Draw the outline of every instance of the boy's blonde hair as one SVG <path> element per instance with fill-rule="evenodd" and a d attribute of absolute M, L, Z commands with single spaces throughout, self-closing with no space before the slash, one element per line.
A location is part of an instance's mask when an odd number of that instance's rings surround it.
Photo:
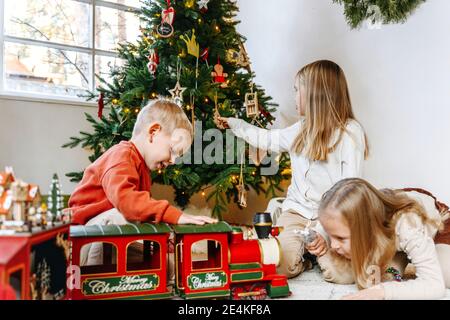
<path fill-rule="evenodd" d="M 193 138 L 193 129 L 191 124 L 184 111 L 177 105 L 169 100 L 163 99 L 158 99 L 150 102 L 139 112 L 133 130 L 133 136 L 141 134 L 143 130 L 147 130 L 150 123 L 156 121 L 161 125 L 161 129 L 166 133 L 172 133 L 176 129 L 184 129 L 188 131 L 191 137 L 191 141 Z"/>
<path fill-rule="evenodd" d="M 378 266 L 383 274 L 396 253 L 395 232 L 396 223 L 401 215 L 413 213 L 417 214 L 424 224 L 428 224 L 440 229 L 441 221 L 434 221 L 428 217 L 424 208 L 420 203 L 409 197 L 401 190 L 384 189 L 379 190 L 365 180 L 358 178 L 342 179 L 323 195 L 319 209 L 319 216 L 327 215 L 328 209 L 337 211 L 341 214 L 350 229 L 351 257 L 351 264 L 358 288 L 367 288 L 371 284 L 369 271 L 371 266 Z"/>
<path fill-rule="evenodd" d="M 341 140 L 349 119 L 355 119 L 353 112 L 346 80 L 343 70 L 334 62 L 326 60 L 320 60 L 304 66 L 297 74 L 295 78 L 300 88 L 300 84 L 304 85 L 306 98 L 305 113 L 305 122 L 293 143 L 291 149 L 297 154 L 304 152 L 305 156 L 312 160 L 326 161 L 329 153 L 334 151 Z M 339 130 L 339 135 L 335 144 L 330 146 L 333 137 L 337 129 Z M 367 138 L 365 135 L 365 157 L 368 157 L 368 147 Z"/>

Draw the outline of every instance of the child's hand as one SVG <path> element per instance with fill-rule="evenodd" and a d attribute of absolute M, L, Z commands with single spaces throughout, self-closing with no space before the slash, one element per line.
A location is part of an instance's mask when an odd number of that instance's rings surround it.
<path fill-rule="evenodd" d="M 327 252 L 328 249 L 327 244 L 324 238 L 318 233 L 317 234 L 316 239 L 311 243 L 305 247 L 308 251 L 310 253 L 319 257 L 323 255 Z"/>
<path fill-rule="evenodd" d="M 190 224 L 203 225 L 206 223 L 217 223 L 218 221 L 219 220 L 210 217 L 204 216 L 198 216 L 186 214 L 183 213 L 180 217 L 178 221 L 178 224 Z"/>
<path fill-rule="evenodd" d="M 342 297 L 341 300 L 383 300 L 385 297 L 384 289 L 380 286 L 375 286 L 370 288 L 359 291 L 356 293 L 347 295 Z"/>
<path fill-rule="evenodd" d="M 221 125 L 225 128 L 229 128 L 228 122 L 228 118 L 224 117 L 219 117 L 217 118 Z"/>

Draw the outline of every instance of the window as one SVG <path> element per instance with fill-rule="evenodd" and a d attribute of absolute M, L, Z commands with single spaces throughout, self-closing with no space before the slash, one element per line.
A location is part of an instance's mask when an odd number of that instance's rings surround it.
<path fill-rule="evenodd" d="M 127 246 L 127 256 L 126 265 L 127 271 L 133 271 L 156 270 L 161 268 L 161 249 L 159 243 L 154 241 L 146 240 L 139 241 L 135 241 L 131 243 Z"/>
<path fill-rule="evenodd" d="M 83 100 L 79 95 L 89 90 L 93 91 L 98 84 L 96 74 L 109 81 L 108 76 L 110 69 L 122 65 L 123 61 L 117 57 L 118 43 L 133 42 L 138 38 L 140 22 L 136 12 L 140 5 L 140 0 L 16 0 L 12 1 L 0 0 L 0 24 L 0 93 L 14 95 L 42 96 L 76 100 Z"/>
<path fill-rule="evenodd" d="M 206 239 L 204 240 L 200 240 L 192 244 L 191 250 L 192 264 L 192 270 L 205 269 L 220 268 L 222 267 L 221 260 L 221 245 L 219 241 Z"/>
<path fill-rule="evenodd" d="M 16 299 L 18 300 L 23 299 L 22 285 L 23 279 L 23 268 L 20 269 L 10 274 L 9 275 L 9 283 L 10 285 L 14 290 L 16 294 Z"/>
<path fill-rule="evenodd" d="M 80 251 L 80 267 L 82 275 L 91 274 L 113 273 L 117 272 L 117 250 L 116 246 L 112 243 L 104 242 L 94 242 L 83 245 Z"/>

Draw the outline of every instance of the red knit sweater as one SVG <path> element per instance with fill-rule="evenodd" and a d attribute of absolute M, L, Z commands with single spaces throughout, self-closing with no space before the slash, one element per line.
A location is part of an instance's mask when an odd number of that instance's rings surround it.
<path fill-rule="evenodd" d="M 123 141 L 108 150 L 85 170 L 83 178 L 69 199 L 69 206 L 72 211 L 72 224 L 84 224 L 95 216 L 110 209 L 115 208 L 122 213 L 128 221 L 152 221 L 157 222 L 161 221 L 176 224 L 182 212 L 169 204 L 168 200 L 156 200 L 151 198 L 150 190 L 151 186 L 150 172 L 146 165 L 142 156 L 131 141 Z"/>

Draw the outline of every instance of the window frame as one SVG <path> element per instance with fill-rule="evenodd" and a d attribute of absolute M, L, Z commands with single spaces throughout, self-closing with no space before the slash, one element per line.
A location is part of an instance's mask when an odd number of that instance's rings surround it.
<path fill-rule="evenodd" d="M 54 95 L 46 93 L 38 93 L 22 91 L 9 91 L 5 89 L 4 62 L 4 56 L 5 42 L 28 45 L 33 45 L 60 50 L 65 50 L 83 53 L 90 54 L 90 60 L 89 69 L 91 73 L 89 81 L 89 90 L 95 90 L 95 82 L 96 78 L 95 73 L 95 60 L 97 56 L 110 57 L 118 57 L 117 51 L 98 49 L 95 46 L 96 7 L 104 7 L 119 10 L 126 12 L 136 12 L 140 9 L 131 6 L 100 0 L 68 0 L 90 5 L 91 21 L 88 30 L 90 36 L 89 43 L 87 47 L 63 44 L 51 41 L 38 40 L 13 36 L 9 36 L 4 34 L 5 26 L 5 21 L 4 17 L 5 13 L 5 0 L 0 0 L 0 28 L 0 99 L 47 102 L 52 103 L 59 103 L 82 106 L 95 106 L 96 102 L 86 102 L 83 98 L 71 97 L 65 97 L 58 95 Z"/>

